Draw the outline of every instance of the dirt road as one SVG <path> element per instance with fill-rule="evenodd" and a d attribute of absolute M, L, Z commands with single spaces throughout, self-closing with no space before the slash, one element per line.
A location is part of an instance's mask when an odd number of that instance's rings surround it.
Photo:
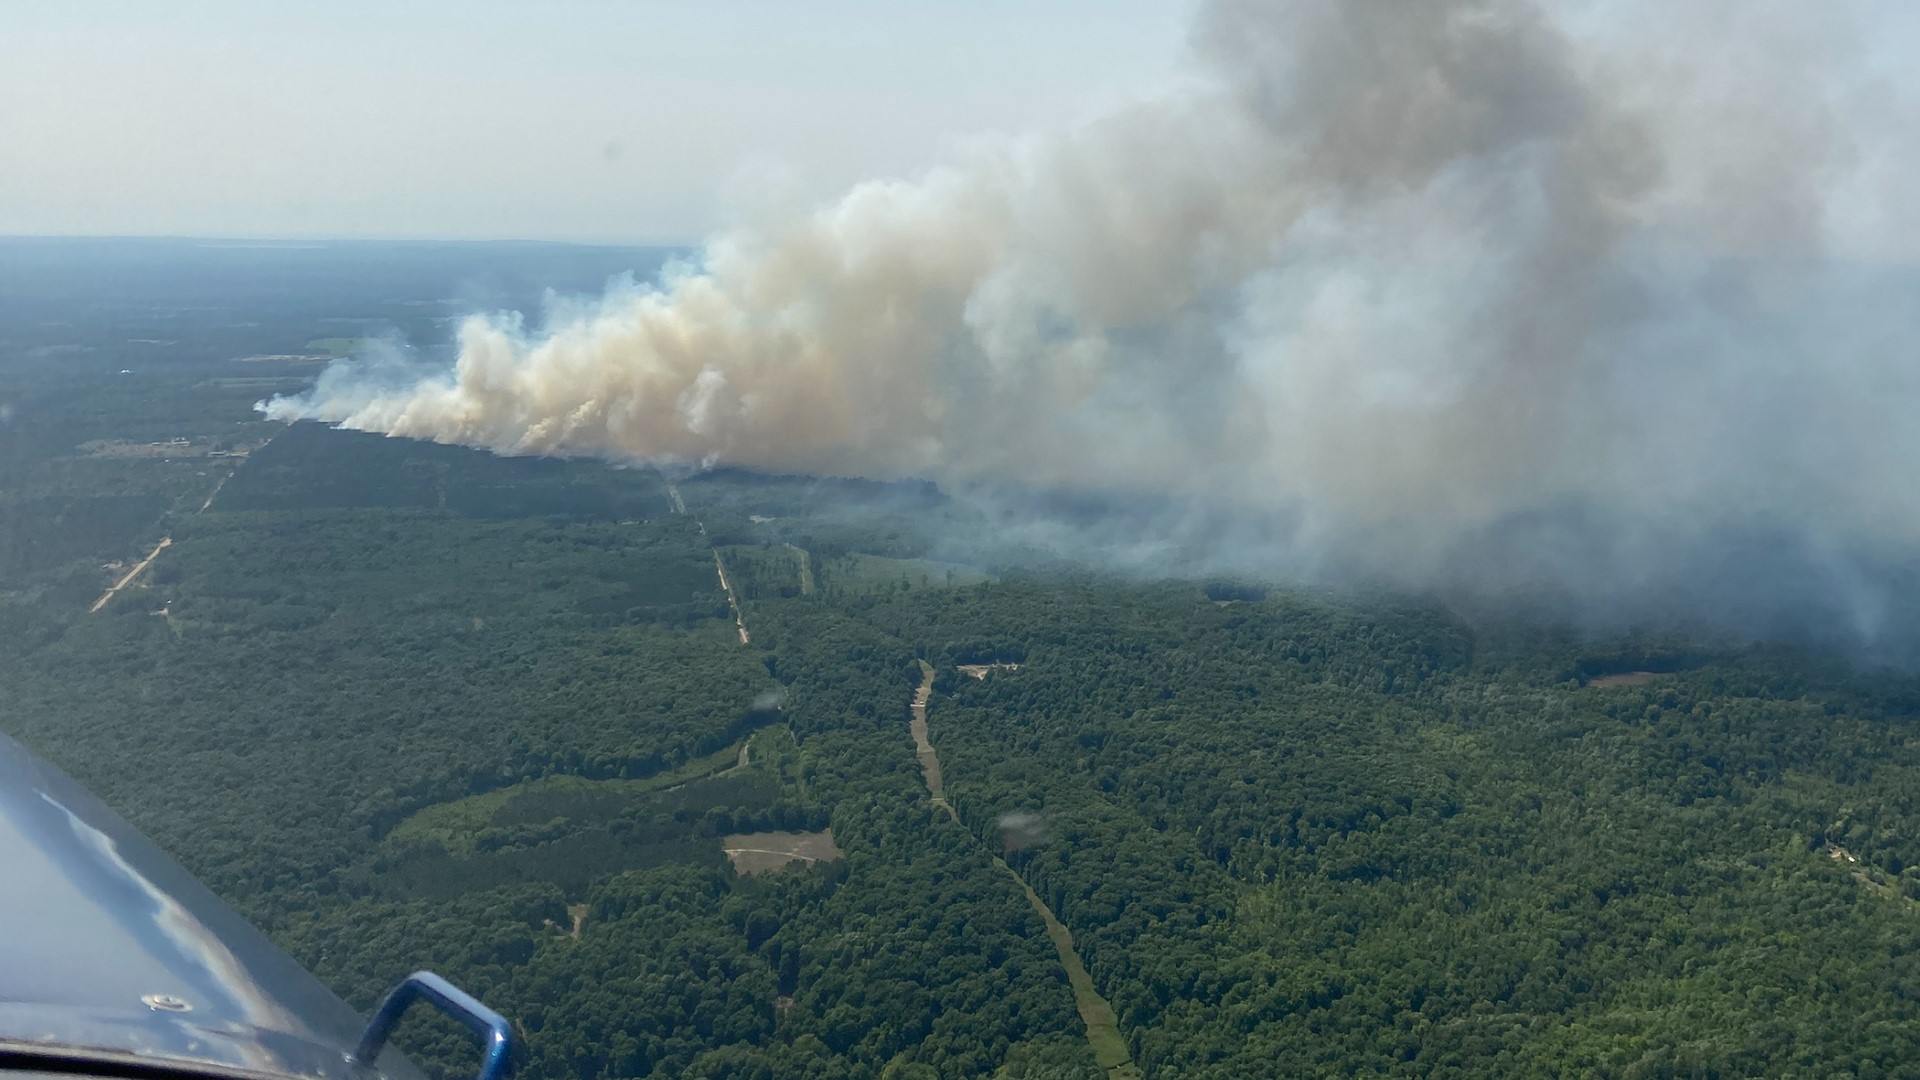
<path fill-rule="evenodd" d="M 90 613 L 97 613 L 112 600 L 115 595 L 128 586 L 155 560 L 162 550 L 171 545 L 171 537 L 164 537 L 147 556 L 130 570 L 116 583 L 108 589 L 90 608 Z"/>
<path fill-rule="evenodd" d="M 744 619 L 736 597 L 727 577 L 722 559 L 716 547 L 713 552 L 720 584 L 727 596 L 732 614 L 735 620 L 740 642 L 746 645 L 750 640 L 749 632 L 744 623 Z"/>
<path fill-rule="evenodd" d="M 1108 1074 L 1109 1080 L 1136 1080 L 1144 1074 L 1131 1060 L 1130 1048 L 1110 1004 L 1099 994 L 1074 945 L 1071 933 L 1027 882 L 1002 859 L 996 856 L 992 861 L 1019 886 L 1035 913 L 1041 918 L 1069 980 L 1095 1061 Z M 959 816 L 945 797 L 940 765 L 929 737 L 926 717 L 935 675 L 933 667 L 922 661 L 923 678 L 912 699 L 910 729 L 926 785 L 935 807 L 945 812 L 950 819 L 959 824 Z"/>
<path fill-rule="evenodd" d="M 923 679 L 915 694 L 910 707 L 910 732 L 916 747 L 916 755 L 923 773 L 923 778 L 935 806 L 944 811 L 957 822 L 957 815 L 944 797 L 943 782 L 938 758 L 929 740 L 926 713 L 932 690 L 935 669 L 923 662 Z"/>
<path fill-rule="evenodd" d="M 750 749 L 753 735 L 749 734 L 740 745 L 737 760 L 735 764 L 712 774 L 715 778 L 733 775 L 751 767 Z"/>
<path fill-rule="evenodd" d="M 197 512 L 204 512 L 210 508 L 214 500 L 226 483 L 232 476 L 234 472 L 230 472 L 220 478 Z"/>
<path fill-rule="evenodd" d="M 719 582 L 727 597 L 741 643 L 747 645 L 750 641 L 750 634 L 745 624 L 741 608 L 726 573 L 723 560 L 717 547 L 712 545 L 709 538 L 710 548 L 714 558 Z M 675 485 L 668 484 L 666 490 L 674 512 L 683 515 L 688 514 L 684 501 Z M 708 535 L 703 523 L 696 516 L 694 520 L 698 530 L 704 538 Z"/>

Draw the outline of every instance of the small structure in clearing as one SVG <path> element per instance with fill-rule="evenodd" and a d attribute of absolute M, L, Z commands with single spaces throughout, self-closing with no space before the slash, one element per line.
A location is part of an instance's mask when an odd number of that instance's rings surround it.
<path fill-rule="evenodd" d="M 844 854 L 834 843 L 830 829 L 819 832 L 767 832 L 731 835 L 722 838 L 723 850 L 737 873 L 747 875 L 771 872 L 796 861 L 809 863 L 836 861 Z"/>
<path fill-rule="evenodd" d="M 1018 671 L 1022 665 L 1016 662 L 995 662 L 988 664 L 957 665 L 957 670 L 964 674 L 974 678 L 984 680 L 989 672 L 996 670 Z"/>

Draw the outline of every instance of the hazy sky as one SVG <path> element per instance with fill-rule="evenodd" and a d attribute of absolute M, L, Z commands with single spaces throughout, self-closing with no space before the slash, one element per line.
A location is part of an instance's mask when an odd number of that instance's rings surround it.
<path fill-rule="evenodd" d="M 976 132 L 1059 125 L 1176 78 L 1192 6 L 1185 0 L 975 0 L 945 3 L 892 0 L 576 0 L 536 3 L 454 0 L 413 3 L 70 0 L 0 5 L 0 233 L 505 237 L 686 241 L 717 225 L 729 200 L 765 197 L 765 188 L 824 198 L 858 178 L 931 164 L 945 141 Z"/>

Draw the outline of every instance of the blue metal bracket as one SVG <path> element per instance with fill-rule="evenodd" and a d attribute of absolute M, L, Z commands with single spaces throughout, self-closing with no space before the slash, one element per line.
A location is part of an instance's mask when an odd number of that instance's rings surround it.
<path fill-rule="evenodd" d="M 440 976 L 427 971 L 418 971 L 409 976 L 392 990 L 376 1011 L 361 1037 L 354 1056 L 359 1063 L 371 1068 L 403 1014 L 416 999 L 424 999 L 464 1024 L 483 1040 L 486 1055 L 476 1080 L 503 1080 L 509 1070 L 514 1041 L 511 1027 L 506 1019 Z"/>

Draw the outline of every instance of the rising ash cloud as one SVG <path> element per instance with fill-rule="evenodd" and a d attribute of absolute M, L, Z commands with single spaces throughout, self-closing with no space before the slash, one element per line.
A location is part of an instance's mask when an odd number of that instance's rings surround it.
<path fill-rule="evenodd" d="M 1061 542 L 1123 561 L 1203 548 L 1202 564 L 1280 577 L 1356 576 L 1483 597 L 1544 594 L 1606 619 L 1677 606 L 1757 628 L 1813 623 L 1867 643 L 1901 633 L 1920 510 L 1908 477 L 1920 460 L 1920 337 L 1909 257 L 1898 245 L 1910 180 L 1905 90 L 1869 61 L 1885 51 L 1884 4 L 1552 4 L 1514 0 L 1214 0 L 1198 12 L 1187 84 L 1080 128 L 983 144 L 912 179 L 874 179 L 810 213 L 746 220 L 712 238 L 695 260 L 531 329 L 516 315 L 475 315 L 460 328 L 456 364 L 427 373 L 349 363 L 328 371 L 312 392 L 265 403 L 267 414 L 496 450 L 877 478 L 928 478 L 987 502 L 1042 491 L 1136 507 L 1125 535 L 1035 524 Z"/>

